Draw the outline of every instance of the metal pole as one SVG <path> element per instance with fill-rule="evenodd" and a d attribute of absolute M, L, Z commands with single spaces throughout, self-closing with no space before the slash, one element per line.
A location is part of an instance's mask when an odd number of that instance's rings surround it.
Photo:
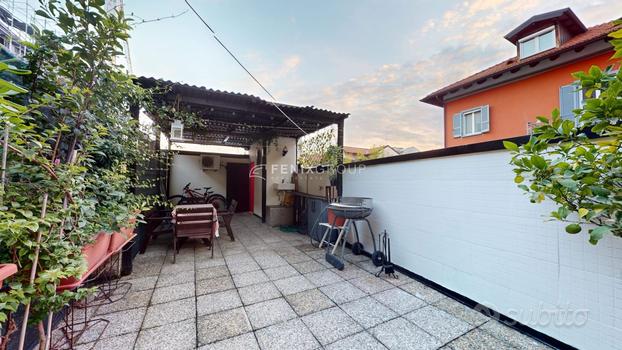
<path fill-rule="evenodd" d="M 343 157 L 344 135 L 344 120 L 340 120 L 337 124 L 337 145 L 339 148 L 340 153 L 339 158 L 339 163 L 337 171 L 337 192 L 339 197 L 343 196 Z"/>

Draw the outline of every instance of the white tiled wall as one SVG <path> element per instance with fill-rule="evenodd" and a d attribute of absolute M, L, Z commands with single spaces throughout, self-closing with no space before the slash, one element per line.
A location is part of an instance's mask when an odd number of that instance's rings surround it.
<path fill-rule="evenodd" d="M 344 175 L 344 195 L 374 197 L 374 212 L 369 218 L 377 234 L 386 228 L 391 237 L 394 262 L 447 288 L 488 306 L 559 340 L 582 349 L 622 349 L 622 238 L 606 237 L 596 247 L 588 243 L 586 234 L 572 235 L 565 233 L 563 224 L 548 220 L 548 214 L 554 207 L 550 204 L 532 204 L 514 183 L 508 155 L 505 151 L 490 152 L 370 166 Z M 558 325 L 556 320 L 574 319 L 575 325 Z M 372 246 L 365 231 L 367 251 Z"/>

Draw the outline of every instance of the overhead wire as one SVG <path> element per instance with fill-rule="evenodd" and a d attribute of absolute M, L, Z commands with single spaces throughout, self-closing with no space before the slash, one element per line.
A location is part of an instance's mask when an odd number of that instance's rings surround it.
<path fill-rule="evenodd" d="M 242 63 L 236 56 L 218 37 L 215 32 L 212 28 L 194 8 L 188 0 L 184 0 L 185 2 L 192 11 L 201 21 L 205 26 L 211 33 L 213 37 L 223 49 L 225 49 L 227 52 L 236 62 L 255 82 L 271 99 L 269 102 L 284 116 L 298 129 L 306 135 L 308 134 L 305 130 L 298 125 L 295 121 L 286 114 L 278 104 L 277 100 L 270 92 Z"/>
<path fill-rule="evenodd" d="M 151 19 L 145 19 L 131 12 L 131 16 L 133 16 L 139 19 L 141 21 L 132 24 L 135 26 L 140 25 L 142 24 L 156 22 L 168 19 L 171 19 L 179 17 L 183 15 L 189 11 L 187 10 L 174 14 L 168 16 L 160 17 L 159 17 Z"/>

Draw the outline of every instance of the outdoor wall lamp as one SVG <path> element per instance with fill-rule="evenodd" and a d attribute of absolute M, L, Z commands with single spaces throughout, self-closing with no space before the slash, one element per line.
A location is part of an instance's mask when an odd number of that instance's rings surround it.
<path fill-rule="evenodd" d="M 288 150 L 286 146 L 284 146 L 282 152 L 282 156 L 284 157 L 288 152 Z"/>

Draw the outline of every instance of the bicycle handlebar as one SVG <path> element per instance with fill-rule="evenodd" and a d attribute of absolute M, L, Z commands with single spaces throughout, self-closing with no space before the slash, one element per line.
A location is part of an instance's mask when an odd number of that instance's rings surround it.
<path fill-rule="evenodd" d="M 184 192 L 192 191 L 196 191 L 205 190 L 205 191 L 207 194 L 211 194 L 214 192 L 209 190 L 213 187 L 209 186 L 209 187 L 196 188 L 190 189 L 191 182 L 190 184 L 190 182 L 186 184 L 183 189 Z"/>

